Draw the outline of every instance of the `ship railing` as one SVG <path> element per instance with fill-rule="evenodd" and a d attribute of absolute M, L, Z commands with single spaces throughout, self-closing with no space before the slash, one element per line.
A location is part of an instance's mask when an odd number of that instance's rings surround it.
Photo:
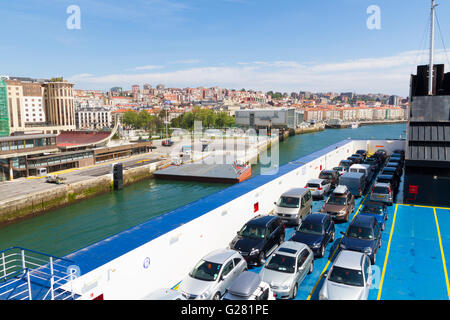
<path fill-rule="evenodd" d="M 74 298 L 72 285 L 73 281 L 76 277 L 74 265 L 73 261 L 20 247 L 13 247 L 0 252 L 0 299 L 30 299 L 28 300 L 37 299 L 41 300 L 50 299 L 54 300 Z M 44 295 L 40 294 L 34 298 L 32 294 L 32 289 L 37 287 L 41 288 L 43 293 L 47 287 L 48 289 Z"/>

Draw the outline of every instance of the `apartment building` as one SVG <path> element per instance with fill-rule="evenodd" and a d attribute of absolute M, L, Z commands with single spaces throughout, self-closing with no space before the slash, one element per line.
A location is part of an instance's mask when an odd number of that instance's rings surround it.
<path fill-rule="evenodd" d="M 90 129 L 97 130 L 105 128 L 111 128 L 113 123 L 112 118 L 111 111 L 104 108 L 94 108 L 96 109 L 88 108 L 83 108 L 85 109 L 80 109 L 76 111 L 75 115 L 76 127 L 79 129 Z"/>

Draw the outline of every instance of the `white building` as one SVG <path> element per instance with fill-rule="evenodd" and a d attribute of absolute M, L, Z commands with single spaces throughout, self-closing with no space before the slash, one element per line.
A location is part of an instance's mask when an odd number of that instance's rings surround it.
<path fill-rule="evenodd" d="M 44 100 L 42 96 L 26 96 L 22 98 L 22 105 L 24 106 L 25 116 L 25 123 L 43 123 L 46 121 L 45 112 L 45 104 Z"/>
<path fill-rule="evenodd" d="M 98 109 L 80 109 L 76 111 L 75 115 L 76 125 L 78 129 L 97 129 L 110 128 L 112 125 L 112 118 L 111 111 L 103 108 Z"/>

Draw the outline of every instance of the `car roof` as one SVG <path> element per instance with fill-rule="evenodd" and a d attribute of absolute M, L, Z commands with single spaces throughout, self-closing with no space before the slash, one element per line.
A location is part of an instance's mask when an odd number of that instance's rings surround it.
<path fill-rule="evenodd" d="M 340 163 L 345 162 L 343 163 L 352 162 L 350 160 L 344 159 L 345 160 L 341 160 Z"/>
<path fill-rule="evenodd" d="M 238 252 L 230 249 L 218 249 L 216 250 L 211 252 L 204 257 L 203 256 L 203 260 L 205 260 L 209 262 L 222 264 L 229 258 L 237 253 Z"/>
<path fill-rule="evenodd" d="M 352 177 L 357 178 L 355 177 L 359 178 L 363 176 L 363 173 L 357 172 L 348 172 L 344 173 L 341 177 L 341 179 L 347 177 Z"/>
<path fill-rule="evenodd" d="M 308 180 L 308 183 L 320 183 L 324 181 L 324 179 L 314 178 L 316 179 L 312 179 Z"/>
<path fill-rule="evenodd" d="M 371 200 L 366 202 L 365 203 L 363 207 L 368 206 L 379 206 L 386 207 L 387 205 L 386 203 L 377 201 L 375 201 Z"/>
<path fill-rule="evenodd" d="M 382 179 L 388 179 L 390 180 L 394 178 L 394 176 L 389 174 L 382 174 L 378 176 L 377 179 L 377 180 L 381 178 Z"/>
<path fill-rule="evenodd" d="M 294 197 L 301 196 L 305 193 L 309 191 L 309 189 L 307 188 L 292 188 L 294 189 L 290 189 L 282 194 L 281 196 L 292 196 Z"/>
<path fill-rule="evenodd" d="M 350 169 L 355 168 L 359 168 L 359 169 L 363 168 L 366 169 L 370 168 L 370 165 L 366 164 L 353 164 L 350 168 Z"/>
<path fill-rule="evenodd" d="M 274 253 L 276 253 L 295 257 L 296 256 L 297 256 L 299 252 L 308 247 L 306 244 L 300 242 L 292 241 L 285 241 L 278 247 Z M 288 250 L 295 250 L 295 252 L 288 252 Z M 282 250 L 284 249 L 288 249 L 286 251 Z"/>
<path fill-rule="evenodd" d="M 390 187 L 390 184 L 388 183 L 376 182 L 374 186 L 375 187 Z"/>
<path fill-rule="evenodd" d="M 228 288 L 228 292 L 233 295 L 237 296 L 246 297 L 250 296 L 259 286 L 262 281 L 260 275 L 254 272 L 249 271 L 245 271 L 240 274 L 234 281 L 230 287 Z"/>
<path fill-rule="evenodd" d="M 353 220 L 350 225 L 353 226 L 355 225 L 361 227 L 372 227 L 374 219 L 375 219 L 373 216 L 357 215 Z"/>
<path fill-rule="evenodd" d="M 322 170 L 321 173 L 331 173 L 335 172 L 335 170 Z"/>
<path fill-rule="evenodd" d="M 248 225 L 261 226 L 266 226 L 272 221 L 276 219 L 280 219 L 276 216 L 266 215 L 262 216 L 258 216 L 247 222 Z"/>
<path fill-rule="evenodd" d="M 351 269 L 357 270 L 361 270 L 361 266 L 362 258 L 364 255 L 364 253 L 355 251 L 345 250 L 341 250 L 336 258 L 332 266 L 336 266 Z"/>
<path fill-rule="evenodd" d="M 346 185 L 339 185 L 334 189 L 333 194 L 346 194 L 348 191 L 348 189 Z"/>
<path fill-rule="evenodd" d="M 303 219 L 303 222 L 320 223 L 322 223 L 328 216 L 327 214 L 317 213 L 312 213 L 312 214 L 305 216 L 307 217 Z"/>

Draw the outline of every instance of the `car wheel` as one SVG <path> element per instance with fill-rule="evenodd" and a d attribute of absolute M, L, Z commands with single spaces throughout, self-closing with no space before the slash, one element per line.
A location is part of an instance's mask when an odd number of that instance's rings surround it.
<path fill-rule="evenodd" d="M 313 272 L 314 268 L 314 259 L 311 263 L 310 268 L 308 272 L 308 274 L 311 274 Z"/>
<path fill-rule="evenodd" d="M 294 284 L 296 285 L 294 286 L 292 294 L 291 293 L 291 298 L 294 299 L 296 298 L 298 289 L 298 284 Z"/>
<path fill-rule="evenodd" d="M 214 295 L 213 300 L 220 300 L 220 295 L 221 297 L 220 292 L 218 292 Z"/>

